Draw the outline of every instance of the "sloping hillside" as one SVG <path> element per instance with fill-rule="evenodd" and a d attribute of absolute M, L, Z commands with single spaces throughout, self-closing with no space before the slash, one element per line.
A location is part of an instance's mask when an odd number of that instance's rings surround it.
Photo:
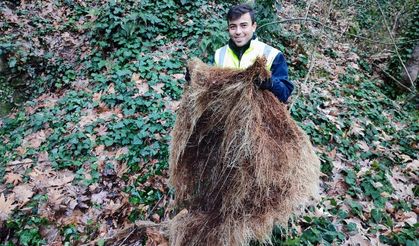
<path fill-rule="evenodd" d="M 2 178 L 0 201 L 1 240 L 4 245 L 59 245 L 92 244 L 141 245 L 147 242 L 151 245 L 161 239 L 158 232 L 142 230 L 133 223 L 141 221 L 165 222 L 177 212 L 171 204 L 172 194 L 167 185 L 168 144 L 184 82 L 184 67 L 189 58 L 197 56 L 208 62 L 214 50 L 226 41 L 224 17 L 226 5 L 204 0 L 194 1 L 104 1 L 66 1 L 59 3 L 44 1 L 26 1 L 17 6 L 5 2 L 2 7 L 1 56 L 8 70 L 0 76 L 1 82 L 19 80 L 28 101 L 0 119 L 0 174 Z M 272 240 L 275 245 L 335 245 L 359 243 L 363 245 L 415 245 L 419 242 L 416 238 L 418 206 L 418 111 L 407 110 L 402 103 L 389 98 L 386 85 L 374 70 L 373 61 L 357 49 L 351 40 L 314 22 L 289 21 L 264 25 L 262 20 L 258 32 L 260 37 L 283 51 L 289 63 L 291 77 L 298 88 L 290 105 L 291 115 L 309 135 L 322 162 L 322 197 L 317 206 L 309 208 L 305 216 L 292 221 L 288 230 L 277 228 Z M 339 10 L 314 1 L 311 6 L 285 3 L 278 10 L 278 16 L 284 19 L 310 17 L 344 33 L 351 25 L 354 10 Z"/>

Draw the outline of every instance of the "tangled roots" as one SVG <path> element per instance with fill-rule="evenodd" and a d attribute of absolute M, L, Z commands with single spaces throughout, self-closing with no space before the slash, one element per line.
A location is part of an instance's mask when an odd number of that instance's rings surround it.
<path fill-rule="evenodd" d="M 291 118 L 285 106 L 270 91 L 260 90 L 254 85 L 270 76 L 265 67 L 265 60 L 259 57 L 252 66 L 245 70 L 223 69 L 209 66 L 196 59 L 188 63 L 191 76 L 191 84 L 186 86 L 172 134 L 170 161 L 170 182 L 175 190 L 175 200 L 178 207 L 187 209 L 190 213 L 172 220 L 170 231 L 171 245 L 246 245 L 253 239 L 268 241 L 275 223 L 286 224 L 291 213 L 297 208 L 303 206 L 310 198 L 317 196 L 320 170 L 320 163 L 312 148 L 309 139 Z"/>

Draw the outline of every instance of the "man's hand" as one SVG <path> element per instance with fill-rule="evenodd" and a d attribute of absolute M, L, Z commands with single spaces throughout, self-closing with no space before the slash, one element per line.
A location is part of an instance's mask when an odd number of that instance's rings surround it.
<path fill-rule="evenodd" d="M 260 89 L 272 89 L 272 85 L 273 86 L 271 78 L 269 78 L 263 81 L 257 81 L 256 84 L 259 88 Z"/>
<path fill-rule="evenodd" d="M 189 83 L 190 85 L 190 79 L 191 81 L 189 70 L 187 66 L 186 68 L 185 79 L 188 85 Z"/>

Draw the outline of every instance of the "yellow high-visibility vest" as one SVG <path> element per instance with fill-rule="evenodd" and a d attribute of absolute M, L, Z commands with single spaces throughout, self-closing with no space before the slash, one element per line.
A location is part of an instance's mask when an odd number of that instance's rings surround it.
<path fill-rule="evenodd" d="M 277 49 L 257 40 L 251 40 L 249 48 L 245 51 L 240 61 L 231 48 L 227 45 L 220 48 L 216 50 L 214 59 L 215 65 L 220 67 L 227 68 L 236 68 L 245 69 L 253 64 L 258 56 L 265 56 L 267 60 L 266 67 L 269 72 L 273 62 L 275 58 L 280 51 Z"/>

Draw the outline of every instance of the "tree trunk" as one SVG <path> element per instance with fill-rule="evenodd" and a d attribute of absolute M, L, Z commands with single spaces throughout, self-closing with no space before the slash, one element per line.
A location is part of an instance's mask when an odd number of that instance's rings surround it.
<path fill-rule="evenodd" d="M 401 78 L 402 78 L 401 82 L 408 87 L 413 88 L 419 72 L 419 44 L 417 44 L 414 48 L 412 55 L 412 57 L 407 61 L 406 66 L 408 73 L 403 68 L 402 71 Z M 412 81 L 410 81 L 409 76 L 410 74 L 410 77 Z"/>

